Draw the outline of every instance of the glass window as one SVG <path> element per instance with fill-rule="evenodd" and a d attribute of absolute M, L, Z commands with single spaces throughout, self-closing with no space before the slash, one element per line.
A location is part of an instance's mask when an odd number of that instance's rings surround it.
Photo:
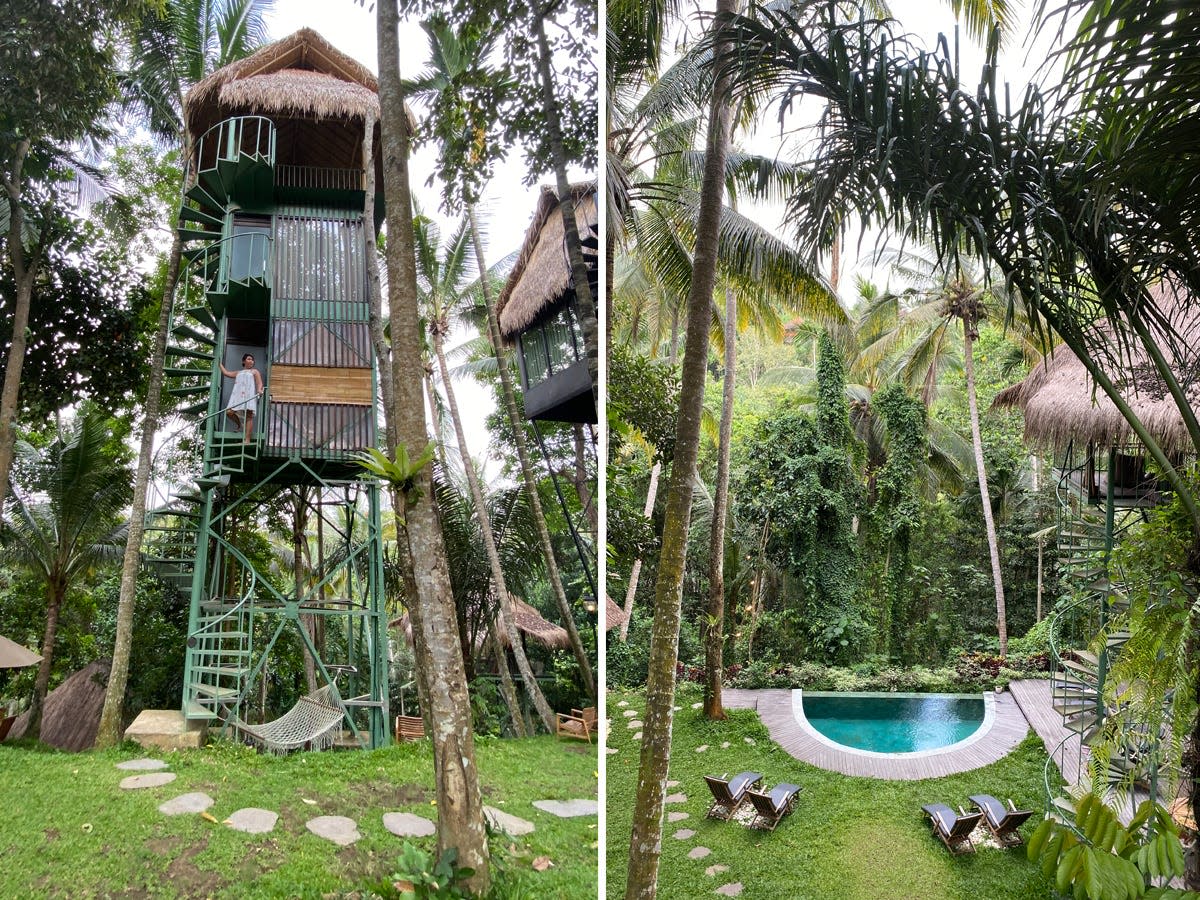
<path fill-rule="evenodd" d="M 265 279 L 270 244 L 269 237 L 271 229 L 269 219 L 257 219 L 253 220 L 235 219 L 233 224 L 229 268 L 229 279 L 236 281 L 245 281 L 251 278 Z"/>
<path fill-rule="evenodd" d="M 520 341 L 522 353 L 524 359 L 527 382 L 527 389 L 532 388 L 547 378 L 550 373 L 549 366 L 549 358 L 547 354 L 544 336 L 541 326 L 535 326 L 520 336 Z"/>

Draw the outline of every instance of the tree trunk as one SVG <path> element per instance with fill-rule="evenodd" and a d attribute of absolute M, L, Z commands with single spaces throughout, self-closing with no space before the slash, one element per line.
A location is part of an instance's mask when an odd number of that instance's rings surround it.
<path fill-rule="evenodd" d="M 498 609 L 492 625 L 488 630 L 488 642 L 495 660 L 497 670 L 500 680 L 502 696 L 510 714 L 514 736 L 523 738 L 527 736 L 522 711 L 508 664 L 506 652 L 498 636 L 497 623 L 502 612 Z"/>
<path fill-rule="evenodd" d="M 59 617 L 67 586 L 55 577 L 47 583 L 47 617 L 42 650 L 42 658 L 35 681 L 33 698 L 30 708 L 30 715 L 25 737 L 40 739 L 40 730 L 43 718 L 45 701 L 47 695 Z"/>
<path fill-rule="evenodd" d="M 1185 768 L 1191 780 L 1189 797 L 1193 823 L 1200 824 L 1200 711 L 1193 715 L 1190 743 L 1191 764 Z M 1195 708 L 1200 710 L 1200 613 L 1193 607 L 1191 636 L 1187 643 L 1187 656 L 1193 671 L 1198 672 L 1193 687 Z M 1192 891 L 1200 891 L 1200 841 L 1194 840 L 1185 860 L 1185 886 Z"/>
<path fill-rule="evenodd" d="M 620 627 L 619 635 L 621 642 L 626 642 L 642 565 L 642 559 L 638 558 L 633 565 L 626 594 L 624 608 L 625 618 Z M 652 467 L 643 514 L 644 518 L 650 518 L 656 501 L 658 485 L 662 467 L 661 462 L 656 460 Z"/>
<path fill-rule="evenodd" d="M 725 287 L 725 366 L 719 434 L 717 471 L 710 536 L 709 599 L 706 644 L 706 660 L 704 714 L 708 719 L 726 719 L 722 702 L 722 691 L 725 594 L 723 574 L 724 544 L 728 503 L 730 452 L 735 381 L 736 349 L 736 303 L 732 288 Z"/>
<path fill-rule="evenodd" d="M 444 338 L 439 324 L 432 329 L 433 345 L 454 430 L 490 566 L 492 585 L 496 603 L 495 623 L 505 630 L 527 693 L 530 697 L 548 733 L 554 733 L 555 717 L 536 681 L 512 619 L 507 614 L 509 596 L 486 503 L 465 436 L 444 352 Z M 513 710 L 515 724 L 520 718 L 519 706 Z M 500 662 L 506 664 L 502 655 Z"/>
<path fill-rule="evenodd" d="M 413 620 L 418 663 L 429 669 L 427 704 L 431 732 L 437 800 L 438 852 L 456 848 L 458 865 L 475 870 L 464 883 L 474 893 L 485 893 L 490 885 L 489 854 L 473 740 L 470 703 L 461 651 L 456 636 L 457 628 L 445 546 L 434 507 L 431 472 L 428 465 L 415 474 L 411 490 L 393 492 L 394 509 L 404 518 L 399 538 L 405 542 L 416 595 L 411 601 L 420 610 Z M 410 138 L 399 63 L 397 0 L 378 0 L 378 42 L 379 82 L 388 230 L 387 255 L 393 360 L 417 361 L 422 355 L 408 162 Z M 393 365 L 393 396 L 397 442 L 416 457 L 428 443 L 419 368 L 412 365 Z"/>
<path fill-rule="evenodd" d="M 170 253 L 151 365 L 150 378 L 145 402 L 142 432 L 127 539 L 123 560 L 116 620 L 116 631 L 110 672 L 95 745 L 99 749 L 115 746 L 121 740 L 125 694 L 127 686 L 138 573 L 141 561 L 141 546 L 144 533 L 147 497 L 154 451 L 154 445 L 160 414 L 166 350 L 174 308 L 174 299 L 181 261 L 181 239 L 175 230 Z"/>
<path fill-rule="evenodd" d="M 381 312 L 382 302 L 375 222 L 375 168 L 373 164 L 373 133 L 375 120 L 369 113 L 364 126 L 364 136 L 362 146 L 364 189 L 365 194 L 363 220 L 364 246 L 367 273 L 369 329 L 377 360 L 379 384 L 385 411 L 385 431 L 388 448 L 394 447 L 396 443 L 391 412 L 394 411 L 390 349 L 385 338 Z"/>
<path fill-rule="evenodd" d="M 0 517 L 7 496 L 15 443 L 15 425 L 24 357 L 26 352 L 32 292 L 38 266 L 38 253 L 31 254 L 27 260 L 22 241 L 25 220 L 21 197 L 24 161 L 30 148 L 30 140 L 23 139 L 18 141 L 10 173 L 4 174 L 3 185 L 8 196 L 10 215 L 9 232 L 7 237 L 8 251 L 16 283 L 16 296 L 13 315 L 12 337 L 4 374 L 3 387 L 0 391 Z"/>
<path fill-rule="evenodd" d="M 964 353 L 963 358 L 968 398 L 973 447 L 995 591 L 1000 657 L 1006 657 L 1008 643 L 1005 603 L 997 535 L 993 517 L 983 453 L 973 360 L 973 343 L 977 336 L 974 317 L 969 315 L 963 318 L 964 338 Z"/>
<path fill-rule="evenodd" d="M 598 526 L 597 507 L 590 488 L 586 462 L 586 449 L 584 433 L 584 425 L 580 423 L 574 423 L 573 430 L 575 457 L 575 462 L 573 480 L 576 491 L 594 542 L 598 535 Z"/>
<path fill-rule="evenodd" d="M 564 237 L 586 353 L 588 369 L 592 384 L 593 400 L 598 410 L 598 385 L 599 334 L 597 309 L 588 279 L 587 265 L 583 257 L 573 199 L 567 175 L 567 162 L 562 137 L 551 66 L 552 57 L 545 31 L 545 11 L 539 3 L 531 5 L 533 30 L 538 42 L 538 69 L 542 89 L 547 136 L 553 160 L 560 211 L 564 227 Z"/>
<path fill-rule="evenodd" d="M 310 563 L 306 568 L 304 557 L 304 552 L 306 541 L 307 519 L 305 503 L 307 487 L 301 486 L 296 488 L 293 497 L 294 504 L 292 530 L 293 552 L 293 589 L 296 600 L 300 601 L 304 592 L 304 571 L 315 572 Z M 317 689 L 316 666 L 315 660 L 306 643 L 302 641 L 303 662 L 307 693 L 314 694 Z M 300 624 L 305 630 L 313 647 L 317 647 L 316 640 L 315 614 L 300 614 Z M 318 516 L 323 515 L 318 501 L 317 510 Z"/>
<path fill-rule="evenodd" d="M 488 319 L 488 330 L 496 357 L 505 409 L 513 430 L 523 483 L 531 508 L 552 591 L 559 605 L 563 626 L 566 630 L 578 665 L 584 688 L 590 698 L 596 699 L 596 687 L 587 653 L 583 647 L 561 579 L 529 456 L 525 435 L 525 424 L 518 413 L 511 377 L 503 350 L 503 344 L 495 309 L 495 303 L 487 278 L 482 278 L 481 283 Z M 487 272 L 473 205 L 468 205 L 468 212 L 472 233 L 477 266 L 481 272 Z"/>
<path fill-rule="evenodd" d="M 633 817 L 625 900 L 655 898 L 662 836 L 663 803 L 670 758 L 674 692 L 684 570 L 699 443 L 710 326 L 726 162 L 732 121 L 727 78 L 717 77 L 713 90 L 691 280 L 687 303 L 687 324 L 675 449 L 666 508 L 655 595 L 655 609 L 646 692 L 646 712 Z M 736 12 L 739 0 L 717 0 L 718 15 Z M 719 44 L 715 56 L 726 49 Z"/>

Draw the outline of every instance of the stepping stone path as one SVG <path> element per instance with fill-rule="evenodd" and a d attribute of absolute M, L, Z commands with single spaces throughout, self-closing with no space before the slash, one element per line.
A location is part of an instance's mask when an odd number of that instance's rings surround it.
<path fill-rule="evenodd" d="M 704 703 L 700 702 L 696 702 L 691 705 L 692 710 L 693 709 L 701 709 Z"/>
<path fill-rule="evenodd" d="M 663 802 L 668 804 L 672 803 L 684 803 L 687 799 L 686 795 L 682 793 L 676 793 L 668 795 Z"/>
<path fill-rule="evenodd" d="M 721 749 L 727 749 L 731 746 L 730 742 L 726 741 L 721 743 Z"/>
<path fill-rule="evenodd" d="M 503 831 L 512 837 L 522 836 L 535 831 L 534 823 L 490 806 L 484 806 L 484 812 L 485 816 L 494 829 Z"/>
<path fill-rule="evenodd" d="M 619 707 L 624 707 L 628 706 L 628 702 L 624 700 L 620 700 L 616 705 Z"/>
<path fill-rule="evenodd" d="M 167 768 L 168 764 L 161 760 L 146 758 L 140 758 L 115 764 L 118 769 L 130 771 L 153 771 Z"/>
<path fill-rule="evenodd" d="M 669 789 L 679 786 L 681 782 L 677 780 L 669 780 L 665 782 L 665 787 Z"/>
<path fill-rule="evenodd" d="M 169 816 L 200 813 L 211 807 L 215 802 L 211 796 L 201 792 L 195 792 L 182 795 L 162 804 L 158 808 L 159 812 Z"/>
<path fill-rule="evenodd" d="M 728 897 L 737 897 L 743 892 L 743 886 L 741 882 L 733 882 L 716 889 L 716 894 Z"/>
<path fill-rule="evenodd" d="M 618 753 L 620 751 L 616 748 L 606 748 L 606 754 L 611 755 Z"/>
<path fill-rule="evenodd" d="M 707 867 L 705 871 L 706 876 L 714 877 L 718 874 L 729 870 L 729 866 L 722 864 L 717 864 Z"/>
<path fill-rule="evenodd" d="M 273 830 L 279 817 L 277 813 L 269 810 L 258 808 L 243 808 L 232 814 L 225 822 L 233 829 L 244 833 L 255 834 L 268 833 Z"/>
<path fill-rule="evenodd" d="M 640 741 L 643 736 L 643 732 L 638 730 L 633 736 L 633 740 Z"/>
<path fill-rule="evenodd" d="M 696 834 L 695 830 L 687 829 L 678 829 L 672 836 L 677 840 L 688 840 Z"/>
<path fill-rule="evenodd" d="M 413 814 L 401 812 L 391 812 L 383 814 L 383 823 L 385 828 L 394 835 L 401 837 L 421 837 L 434 835 L 436 831 L 436 826 L 434 822 L 424 817 Z"/>
<path fill-rule="evenodd" d="M 702 753 L 707 750 L 709 745 L 705 744 L 699 746 L 695 748 L 695 753 Z"/>
<path fill-rule="evenodd" d="M 633 719 L 627 722 L 627 727 L 630 729 L 640 729 L 644 727 L 644 724 L 641 720 Z"/>
<path fill-rule="evenodd" d="M 322 816 L 309 820 L 306 824 L 307 829 L 314 834 L 330 841 L 340 846 L 347 846 L 363 838 L 354 820 L 343 816 Z"/>
<path fill-rule="evenodd" d="M 668 812 L 668 822 L 673 823 L 685 820 L 690 817 L 687 812 L 677 811 Z"/>
<path fill-rule="evenodd" d="M 631 718 L 636 717 L 638 714 L 636 710 L 628 709 L 622 712 L 623 717 Z"/>
<path fill-rule="evenodd" d="M 755 745 L 756 743 L 754 739 L 749 737 L 745 737 L 744 742 L 749 745 Z"/>
<path fill-rule="evenodd" d="M 163 772 L 156 772 L 148 774 L 132 776 L 127 777 L 120 782 L 119 787 L 125 790 L 158 787 L 174 781 L 177 777 L 175 773 Z"/>
<path fill-rule="evenodd" d="M 598 802 L 590 799 L 571 799 L 566 801 L 554 800 L 541 800 L 533 801 L 533 806 L 543 811 L 561 818 L 568 818 L 594 815 L 598 814 Z"/>
<path fill-rule="evenodd" d="M 701 859 L 709 855 L 711 852 L 710 848 L 700 846 L 696 846 L 687 854 L 689 858 L 695 860 Z"/>

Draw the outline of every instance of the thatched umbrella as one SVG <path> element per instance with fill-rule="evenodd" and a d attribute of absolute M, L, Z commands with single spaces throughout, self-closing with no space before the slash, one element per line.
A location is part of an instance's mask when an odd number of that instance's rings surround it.
<path fill-rule="evenodd" d="M 41 661 L 42 657 L 0 634 L 0 668 L 20 668 L 35 664 Z"/>
<path fill-rule="evenodd" d="M 565 629 L 547 620 L 534 608 L 516 596 L 510 595 L 508 613 L 517 629 L 539 643 L 551 650 L 569 649 L 570 645 L 569 637 Z M 412 644 L 412 626 L 408 612 L 388 624 L 401 630 L 408 642 Z M 509 647 L 507 634 L 502 629 L 498 635 L 503 646 Z M 482 642 L 482 634 L 477 637 Z"/>
<path fill-rule="evenodd" d="M 1135 440 L 1131 428 L 1111 400 L 1098 390 L 1079 357 L 1061 345 L 1045 363 L 1035 368 L 1023 381 L 997 394 L 993 405 L 1003 408 L 1019 407 L 1024 414 L 1025 438 L 1030 444 L 1059 450 L 1071 442 L 1111 448 Z M 1101 325 L 1096 331 L 1098 340 L 1107 345 L 1108 353 L 1096 353 L 1098 359 L 1110 358 L 1100 365 L 1149 432 L 1167 453 L 1194 451 L 1180 412 L 1140 343 L 1119 350 L 1109 328 Z M 1159 284 L 1150 290 L 1157 306 L 1177 334 L 1165 335 L 1161 329 L 1151 328 L 1193 408 L 1200 406 L 1200 311 L 1170 289 Z"/>
<path fill-rule="evenodd" d="M 566 294 L 572 282 L 570 267 L 564 242 L 565 229 L 559 210 L 559 199 L 555 188 L 544 185 L 518 257 L 497 302 L 497 312 L 501 334 L 506 341 L 511 341 L 559 302 Z M 576 219 L 581 235 L 586 235 L 597 220 L 595 181 L 572 185 L 572 196 L 575 206 Z"/>
<path fill-rule="evenodd" d="M 605 632 L 610 631 L 615 627 L 622 625 L 625 621 L 627 617 L 623 609 L 619 606 L 606 594 L 605 599 Z"/>

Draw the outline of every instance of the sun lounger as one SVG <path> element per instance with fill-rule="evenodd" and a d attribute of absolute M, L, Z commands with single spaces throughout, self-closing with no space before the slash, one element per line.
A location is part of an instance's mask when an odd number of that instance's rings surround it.
<path fill-rule="evenodd" d="M 1004 846 L 1020 846 L 1023 840 L 1017 829 L 1034 814 L 1032 810 L 1017 810 L 1010 798 L 1007 807 L 996 798 L 990 795 L 972 795 L 969 799 L 974 806 L 980 810 L 984 817 L 985 824 L 999 842 Z"/>
<path fill-rule="evenodd" d="M 769 794 L 747 789 L 746 796 L 754 806 L 756 815 L 750 827 L 763 828 L 773 831 L 782 818 L 794 808 L 800 790 L 799 786 L 788 783 L 781 783 L 771 790 Z"/>
<path fill-rule="evenodd" d="M 727 821 L 745 800 L 746 791 L 760 783 L 763 777 L 761 773 L 746 771 L 738 774 L 731 778 L 705 775 L 704 778 L 714 798 L 706 816 Z"/>
<path fill-rule="evenodd" d="M 956 854 L 975 851 L 970 839 L 970 835 L 983 817 L 983 812 L 967 814 L 961 810 L 957 813 L 945 804 L 935 803 L 922 806 L 922 810 L 930 817 L 934 834 L 939 837 L 951 852 Z"/>

